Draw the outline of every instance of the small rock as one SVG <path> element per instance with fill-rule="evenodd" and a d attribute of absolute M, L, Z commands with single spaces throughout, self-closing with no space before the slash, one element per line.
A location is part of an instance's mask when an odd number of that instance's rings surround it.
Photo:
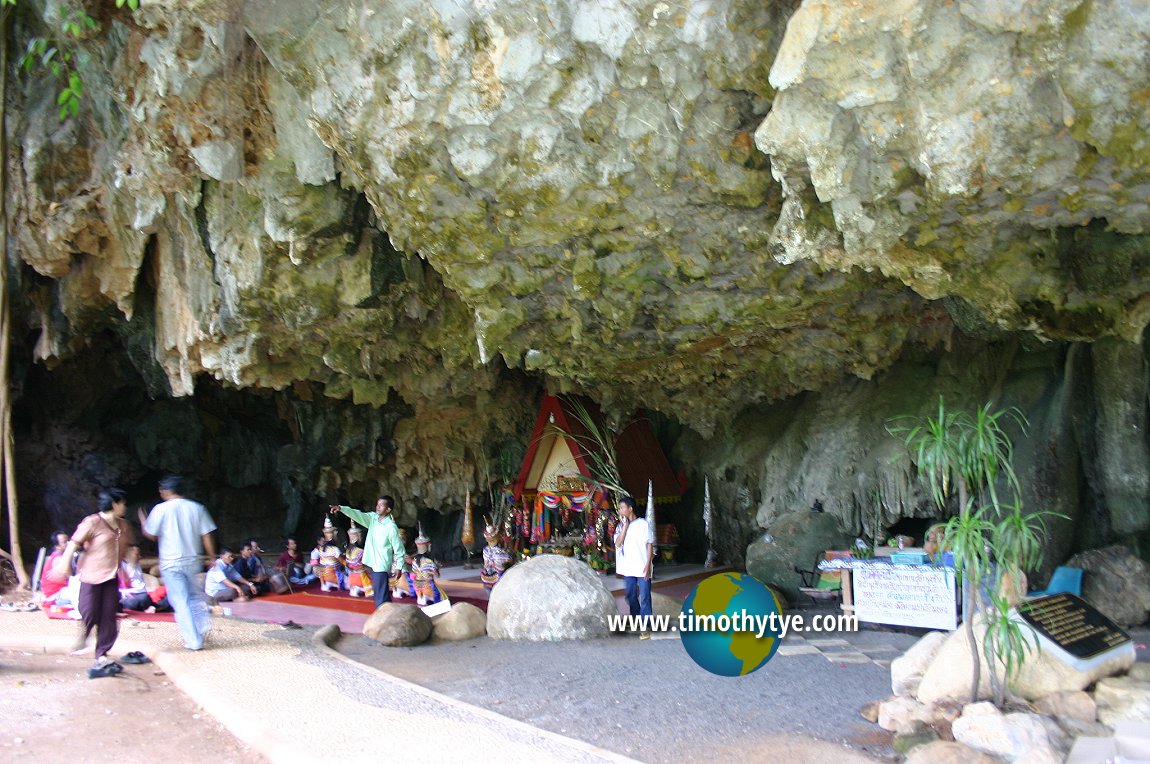
<path fill-rule="evenodd" d="M 1097 715 L 1097 709 L 1094 699 L 1087 693 L 1083 691 L 1065 691 L 1055 693 L 1041 698 L 1034 703 L 1035 710 L 1043 714 L 1048 714 L 1059 719 L 1067 718 L 1089 723 L 1095 722 Z"/>
<path fill-rule="evenodd" d="M 923 718 L 926 706 L 910 698 L 900 697 L 894 697 L 879 704 L 877 722 L 881 728 L 899 734 L 909 734 L 923 726 Z"/>
<path fill-rule="evenodd" d="M 879 707 L 881 702 L 876 700 L 868 703 L 861 707 L 860 714 L 862 718 L 871 723 L 877 723 L 879 714 Z"/>
<path fill-rule="evenodd" d="M 421 644 L 428 639 L 432 630 L 432 621 L 419 608 L 410 605 L 394 603 L 384 603 L 368 618 L 363 627 L 363 635 L 389 647 L 412 647 Z"/>
<path fill-rule="evenodd" d="M 1150 682 L 1150 663 L 1135 663 L 1130 669 L 1127 676 L 1131 679 L 1142 682 Z"/>
<path fill-rule="evenodd" d="M 999 760 L 981 753 L 961 743 L 937 741 L 917 747 L 910 751 L 905 760 L 905 764 L 1000 764 Z"/>
<path fill-rule="evenodd" d="M 486 615 L 481 609 L 469 603 L 462 602 L 453 604 L 450 611 L 436 619 L 433 626 L 432 634 L 435 639 L 449 641 L 458 641 L 472 639 L 486 634 Z"/>
<path fill-rule="evenodd" d="M 1150 681 L 1139 681 L 1129 675 L 1122 677 L 1114 677 L 1101 680 L 1097 683 L 1094 693 L 1094 699 L 1097 705 L 1097 714 L 1098 720 L 1112 727 L 1120 720 L 1143 721 L 1150 718 Z"/>
<path fill-rule="evenodd" d="M 1066 756 L 1058 754 L 1053 748 L 1047 747 L 1030 751 L 1018 758 L 1013 760 L 1013 764 L 1063 764 Z"/>
<path fill-rule="evenodd" d="M 954 721 L 952 729 L 955 740 L 987 754 L 1004 758 L 1012 761 L 1028 752 L 1052 747 L 1042 718 L 1034 714 L 1024 713 L 1002 714 L 992 703 L 977 703 L 967 706 L 960 718 Z"/>

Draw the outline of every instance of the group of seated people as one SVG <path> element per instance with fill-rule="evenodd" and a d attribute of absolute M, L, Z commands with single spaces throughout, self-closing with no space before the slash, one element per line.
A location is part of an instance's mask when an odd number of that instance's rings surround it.
<path fill-rule="evenodd" d="M 217 559 L 207 571 L 204 587 L 205 594 L 216 602 L 245 601 L 260 594 L 266 594 L 272 590 L 272 577 L 267 572 L 261 557 L 262 548 L 254 537 L 242 543 L 239 556 L 229 547 L 221 548 Z"/>
<path fill-rule="evenodd" d="M 140 563 L 140 548 L 138 544 L 130 544 L 127 548 L 118 572 L 120 600 L 121 609 L 149 613 L 170 611 L 171 607 L 166 597 L 166 588 L 160 585 L 157 580 L 145 575 Z M 49 574 L 55 567 L 57 561 L 64 552 L 69 540 L 69 535 L 61 530 L 52 534 L 53 549 L 44 563 L 40 580 L 39 603 L 41 607 L 55 607 L 79 615 L 76 610 L 79 600 L 79 579 L 75 572 L 74 560 L 72 574 L 65 580 L 56 579 Z"/>
<path fill-rule="evenodd" d="M 204 593 L 216 602 L 243 601 L 274 590 L 279 593 L 287 591 L 286 581 L 295 586 L 305 586 L 319 581 L 323 592 L 346 590 L 351 597 L 373 597 L 371 573 L 363 564 L 363 530 L 353 523 L 348 530 L 349 543 L 342 550 L 336 540 L 337 528 L 326 517 L 324 526 L 309 557 L 305 559 L 294 536 L 289 536 L 272 572 L 268 572 L 261 557 L 262 549 L 254 537 L 243 542 L 238 556 L 231 548 L 224 547 L 205 575 Z M 421 606 L 442 601 L 443 594 L 436 580 L 440 575 L 439 564 L 430 554 L 430 540 L 420 527 L 415 543 L 416 553 L 405 557 L 403 568 L 390 576 L 389 583 L 394 598 L 412 597 Z M 150 613 L 171 611 L 164 588 L 155 578 L 146 575 L 141 566 L 139 545 L 133 544 L 128 547 L 118 573 L 122 609 Z M 41 604 L 74 610 L 78 601 L 79 580 L 74 574 L 66 583 L 46 576 L 41 577 Z M 511 562 L 510 556 L 498 547 L 494 528 L 489 523 L 485 531 L 489 546 L 484 552 L 483 582 L 490 589 Z M 51 571 L 68 544 L 68 533 L 58 531 L 52 535 L 53 549 L 44 566 L 45 571 Z M 406 544 L 406 533 L 400 528 L 400 534 Z"/>

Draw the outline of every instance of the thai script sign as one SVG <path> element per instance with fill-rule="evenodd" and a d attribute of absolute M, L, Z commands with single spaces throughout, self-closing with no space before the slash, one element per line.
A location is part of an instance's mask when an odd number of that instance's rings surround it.
<path fill-rule="evenodd" d="M 853 575 L 854 612 L 860 621 L 934 629 L 954 630 L 957 626 L 957 611 L 954 569 L 922 565 L 874 565 L 855 569 Z"/>

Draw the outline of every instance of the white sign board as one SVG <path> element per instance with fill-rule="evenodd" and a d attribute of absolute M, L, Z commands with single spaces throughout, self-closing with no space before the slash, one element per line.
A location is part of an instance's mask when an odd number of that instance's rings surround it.
<path fill-rule="evenodd" d="M 950 568 L 938 568 L 927 565 L 874 565 L 853 570 L 854 612 L 859 621 L 935 629 L 954 630 L 957 626 L 957 612 L 954 571 Z"/>

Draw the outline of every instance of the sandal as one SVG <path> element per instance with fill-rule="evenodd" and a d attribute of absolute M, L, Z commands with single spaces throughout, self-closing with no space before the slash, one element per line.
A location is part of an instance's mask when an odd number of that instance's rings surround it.
<path fill-rule="evenodd" d="M 146 664 L 151 662 L 149 658 L 141 652 L 137 651 L 132 651 L 122 657 L 122 661 L 125 663 L 139 665 Z"/>
<path fill-rule="evenodd" d="M 113 677 L 120 673 L 124 669 L 118 664 L 113 662 L 98 666 L 92 666 L 87 671 L 87 676 L 91 679 L 106 677 Z"/>

